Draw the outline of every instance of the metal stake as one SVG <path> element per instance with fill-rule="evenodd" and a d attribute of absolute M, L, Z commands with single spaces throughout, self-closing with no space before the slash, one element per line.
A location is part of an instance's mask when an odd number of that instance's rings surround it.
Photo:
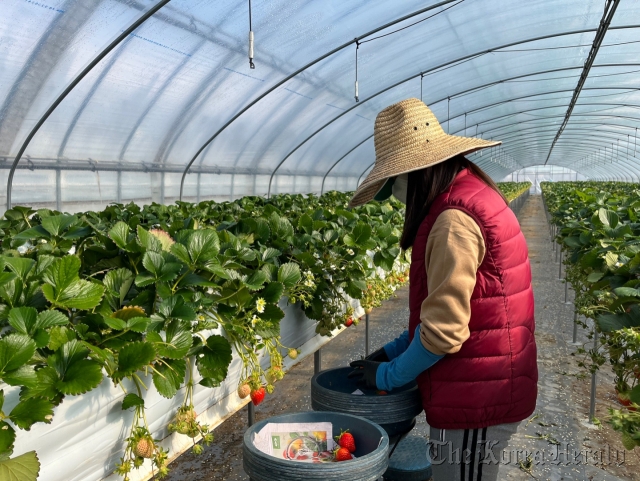
<path fill-rule="evenodd" d="M 314 354 L 314 374 L 318 374 L 321 370 L 322 359 L 321 350 L 322 349 L 318 349 Z"/>
<path fill-rule="evenodd" d="M 365 356 L 366 358 L 369 354 L 370 349 L 369 332 L 369 314 L 365 314 Z"/>
<path fill-rule="evenodd" d="M 577 325 L 578 318 L 578 314 L 577 310 L 574 310 L 574 314 L 573 331 L 573 338 L 572 342 L 575 344 L 577 342 L 577 338 L 578 324 Z"/>
<path fill-rule="evenodd" d="M 255 422 L 255 407 L 253 403 L 254 402 L 249 402 L 248 407 L 248 427 L 252 426 Z"/>
<path fill-rule="evenodd" d="M 594 424 L 595 416 L 596 390 L 596 374 L 595 370 L 592 374 L 591 383 L 590 407 L 589 416 L 589 421 Z M 594 349 L 598 349 L 599 333 L 596 329 L 595 331 L 594 338 Z"/>
<path fill-rule="evenodd" d="M 560 256 L 559 263 L 559 270 L 558 279 L 561 280 L 562 280 L 562 274 L 563 256 L 563 251 L 559 249 L 560 251 L 559 258 Z"/>
<path fill-rule="evenodd" d="M 568 301 L 568 282 L 566 278 L 566 272 L 565 274 L 565 298 L 564 303 L 566 304 L 570 304 L 572 303 Z"/>

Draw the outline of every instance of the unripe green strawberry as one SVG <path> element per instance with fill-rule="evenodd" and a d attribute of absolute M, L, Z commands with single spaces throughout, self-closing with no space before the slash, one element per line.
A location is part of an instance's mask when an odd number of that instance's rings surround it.
<path fill-rule="evenodd" d="M 289 357 L 294 360 L 297 358 L 299 353 L 297 349 L 292 349 L 294 348 L 290 349 L 289 348 L 288 355 Z"/>

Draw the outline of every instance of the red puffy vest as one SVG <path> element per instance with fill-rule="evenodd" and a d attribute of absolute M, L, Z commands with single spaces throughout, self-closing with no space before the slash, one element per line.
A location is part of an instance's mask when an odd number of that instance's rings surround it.
<path fill-rule="evenodd" d="M 497 193 L 467 169 L 458 174 L 449 189 L 436 198 L 420 227 L 413 245 L 410 272 L 410 322 L 409 331 L 411 339 L 420 320 L 421 304 L 428 294 L 425 261 L 426 243 L 433 225 L 440 213 L 447 209 L 459 209 L 472 217 L 481 229 L 486 249 L 484 259 L 477 272 L 476 283 L 471 299 L 470 337 L 463 344 L 459 352 L 447 355 L 417 378 L 428 424 L 438 429 L 476 429 L 498 424 L 520 421 L 532 415 L 536 404 L 538 375 L 534 334 L 534 302 L 527 245 L 516 216 Z"/>

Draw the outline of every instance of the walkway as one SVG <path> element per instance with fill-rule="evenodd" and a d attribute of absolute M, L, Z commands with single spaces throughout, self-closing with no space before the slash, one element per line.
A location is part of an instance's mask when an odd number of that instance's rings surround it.
<path fill-rule="evenodd" d="M 620 465 L 611 462 L 601 468 L 595 466 L 592 459 L 590 464 L 554 465 L 552 457 L 556 449 L 554 442 L 560 442 L 562 450 L 568 442 L 568 451 L 581 450 L 605 451 L 608 442 L 613 453 L 623 450 L 617 435 L 606 425 L 599 430 L 590 428 L 586 420 L 588 409 L 589 379 L 582 379 L 573 354 L 576 348 L 571 343 L 573 306 L 564 304 L 564 286 L 558 278 L 558 266 L 554 259 L 540 196 L 531 196 L 523 207 L 519 217 L 529 246 L 536 303 L 538 358 L 540 374 L 538 407 L 533 418 L 524 422 L 508 449 L 545 453 L 545 465 L 532 465 L 530 473 L 526 473 L 526 456 L 512 459 L 512 463 L 501 468 L 500 480 L 596 480 L 601 481 L 640 480 L 640 463 L 637 454 L 626 452 L 626 462 Z M 246 409 L 233 416 L 214 431 L 215 441 L 201 456 L 184 455 L 170 465 L 169 481 L 225 481 L 248 480 L 242 469 L 242 436 L 246 426 Z M 280 413 L 310 410 L 309 381 L 313 374 L 313 359 L 309 357 L 294 367 L 278 385 L 275 393 L 256 409 L 256 419 L 260 420 Z M 405 288 L 370 316 L 372 350 L 388 341 L 408 327 L 408 290 Z M 351 328 L 339 336 L 323 349 L 323 368 L 346 366 L 350 361 L 360 357 L 364 351 L 364 324 Z M 598 393 L 598 417 L 604 420 L 609 406 L 614 407 L 613 386 L 609 375 L 600 375 L 601 383 Z M 429 428 L 422 419 L 415 430 L 426 435 Z M 589 342 L 582 332 L 580 342 Z"/>

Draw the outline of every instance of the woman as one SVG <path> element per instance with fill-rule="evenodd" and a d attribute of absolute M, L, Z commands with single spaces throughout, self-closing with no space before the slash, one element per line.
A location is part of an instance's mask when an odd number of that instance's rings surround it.
<path fill-rule="evenodd" d="M 400 245 L 404 249 L 412 248 L 410 274 L 410 315 L 408 331 L 364 360 L 353 362 L 350 377 L 359 377 L 368 387 L 390 390 L 417 379 L 430 432 L 431 451 L 434 481 L 498 480 L 498 464 L 503 450 L 520 422 L 530 416 L 535 408 L 537 392 L 536 346 L 534 336 L 534 303 L 527 246 L 518 221 L 494 182 L 479 168 L 466 159 L 464 155 L 500 143 L 480 139 L 452 136 L 445 133 L 429 108 L 418 99 L 409 99 L 384 109 L 376 119 L 374 134 L 376 153 L 375 167 L 357 190 L 350 205 L 354 206 L 393 195 L 406 204 L 405 223 Z"/>

